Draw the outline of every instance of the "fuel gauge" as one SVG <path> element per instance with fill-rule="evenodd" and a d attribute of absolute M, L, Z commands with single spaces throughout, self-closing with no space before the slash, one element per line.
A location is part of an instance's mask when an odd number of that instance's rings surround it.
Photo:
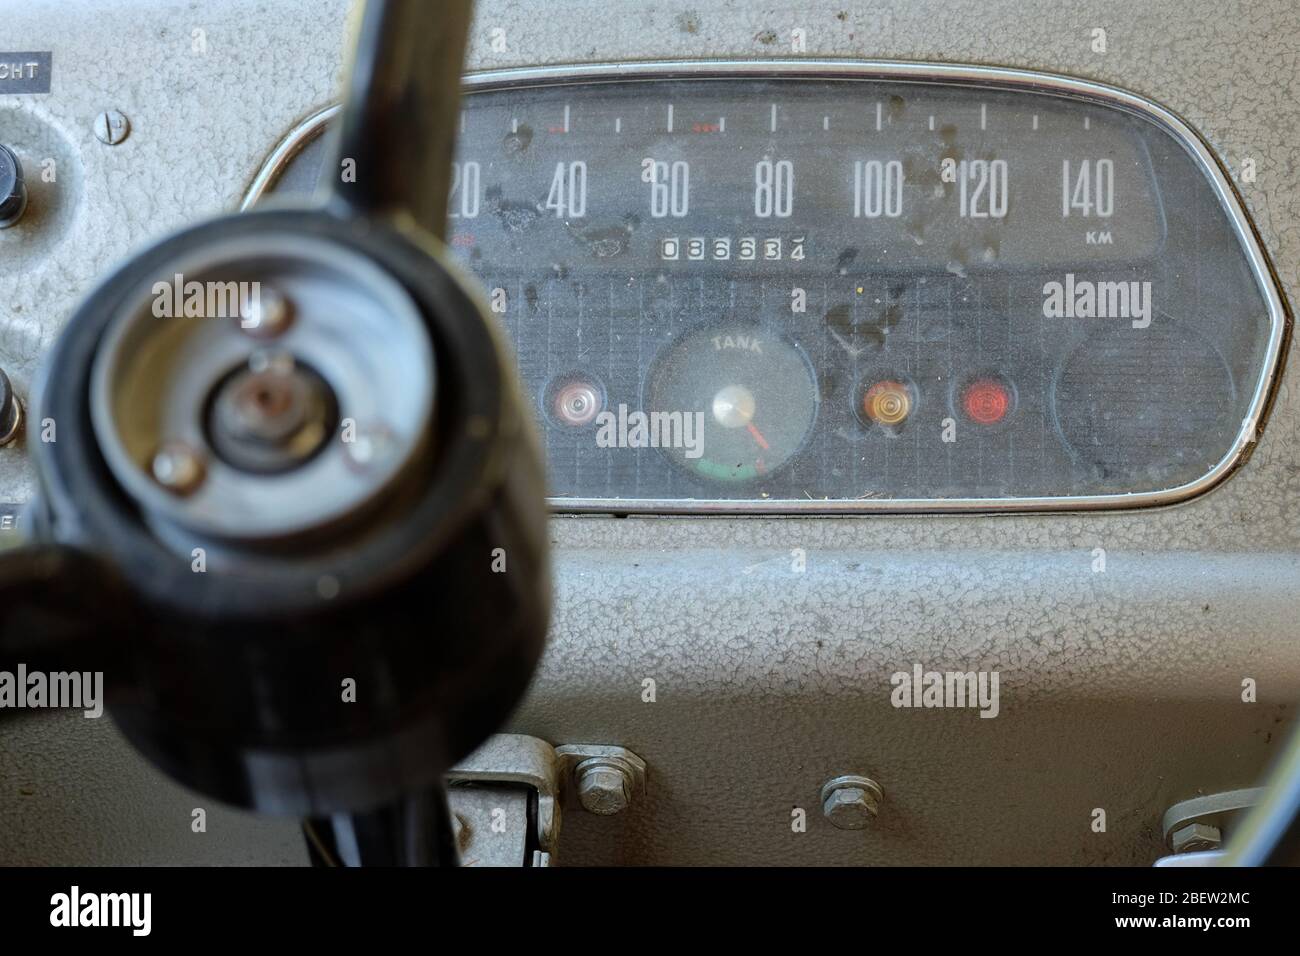
<path fill-rule="evenodd" d="M 697 476 L 717 482 L 744 482 L 758 480 L 782 467 L 802 448 L 817 415 L 819 395 L 811 364 L 798 346 L 785 337 L 756 326 L 737 324 L 695 329 L 668 347 L 656 360 L 647 387 L 647 403 L 652 421 L 674 422 L 679 414 L 685 424 L 698 424 L 698 441 L 660 443 L 662 453 Z"/>

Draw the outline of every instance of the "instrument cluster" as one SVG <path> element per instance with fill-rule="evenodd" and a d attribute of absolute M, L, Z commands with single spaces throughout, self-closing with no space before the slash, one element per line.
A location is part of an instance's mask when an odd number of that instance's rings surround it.
<path fill-rule="evenodd" d="M 626 511 L 990 510 L 1128 506 L 1182 499 L 1214 485 L 1241 459 L 1260 426 L 1288 320 L 1268 267 L 1230 183 L 1191 129 L 1153 103 L 1083 81 L 971 68 L 715 64 L 532 71 L 475 77 L 465 98 L 450 207 L 450 245 L 483 284 L 489 306 L 509 333 L 545 441 L 553 503 L 560 509 Z M 311 166 L 307 148 L 293 162 Z"/>

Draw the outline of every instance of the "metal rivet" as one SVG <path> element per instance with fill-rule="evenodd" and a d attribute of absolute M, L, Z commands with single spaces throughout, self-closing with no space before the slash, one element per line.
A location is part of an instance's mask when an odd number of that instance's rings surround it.
<path fill-rule="evenodd" d="M 824 815 L 830 823 L 838 829 L 857 830 L 866 828 L 876 818 L 883 795 L 882 789 L 874 780 L 858 775 L 844 775 L 828 781 L 820 791 Z"/>
<path fill-rule="evenodd" d="M 93 127 L 96 137 L 102 142 L 108 145 L 117 145 L 126 139 L 130 131 L 130 123 L 126 116 L 118 110 L 108 110 L 99 114 L 94 121 Z"/>

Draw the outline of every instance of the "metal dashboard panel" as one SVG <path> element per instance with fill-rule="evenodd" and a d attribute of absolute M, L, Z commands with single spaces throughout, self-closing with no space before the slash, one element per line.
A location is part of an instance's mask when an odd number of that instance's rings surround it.
<path fill-rule="evenodd" d="M 1300 689 L 1295 597 L 1300 590 L 1300 395 L 1282 381 L 1265 436 L 1233 480 L 1185 505 L 1129 513 L 985 516 L 553 518 L 558 603 L 547 659 L 510 729 L 554 741 L 624 744 L 650 763 L 649 802 L 617 818 L 567 813 L 561 850 L 567 863 L 1149 863 L 1159 852 L 1161 813 L 1180 798 L 1253 784 L 1285 735 Z M 866 10 L 840 3 L 657 2 L 592 13 L 584 0 L 549 0 L 545 18 L 530 3 L 481 2 L 472 63 L 478 69 L 611 59 L 787 56 L 793 28 L 806 30 L 808 55 L 985 63 L 1076 74 L 1138 91 L 1187 117 L 1231 171 L 1254 159 L 1259 177 L 1240 189 L 1289 296 L 1297 296 L 1300 220 L 1293 137 L 1300 111 L 1289 41 L 1300 29 L 1300 12 L 1287 0 L 1246 4 L 957 0 L 879 3 Z M 203 214 L 234 207 L 280 133 L 334 98 L 347 2 L 234 0 L 193 9 L 134 0 L 33 0 L 7 15 L 11 36 L 46 38 L 57 63 L 53 93 L 36 100 L 0 97 L 0 130 L 17 112 L 60 132 L 84 165 L 84 190 L 68 237 L 37 266 L 0 274 L 0 359 L 25 394 L 38 358 L 91 280 L 127 250 Z M 194 863 L 304 861 L 295 824 L 210 812 L 207 836 L 189 832 L 191 798 L 147 767 L 105 722 L 53 721 L 14 727 L 0 741 L 0 861 Z M 916 662 L 940 669 L 1000 668 L 1005 688 L 1000 718 L 891 708 L 889 675 Z M 820 819 L 815 801 L 825 779 L 847 772 L 871 774 L 886 792 L 877 830 L 837 832 Z M 132 139 L 107 151 L 89 133 L 90 118 L 111 103 L 133 118 Z M 0 498 L 25 500 L 31 487 L 22 449 L 0 449 Z M 207 58 L 189 56 L 190 31 L 202 27 L 210 38 Z M 791 808 L 808 810 L 808 833 L 791 832 Z M 1241 702 L 1242 679 L 1258 680 L 1258 703 Z M 1107 833 L 1090 831 L 1091 812 L 1108 809 Z M 1093 29 L 1106 30 L 1107 53 L 1092 52 Z M 505 30 L 507 52 L 492 52 L 492 29 Z M 641 700 L 645 679 L 656 680 L 656 703 Z M 116 59 L 103 59 L 104 36 L 116 37 Z M 793 572 L 792 550 L 806 555 L 806 571 Z M 1096 548 L 1105 549 L 1106 571 L 1094 571 Z"/>

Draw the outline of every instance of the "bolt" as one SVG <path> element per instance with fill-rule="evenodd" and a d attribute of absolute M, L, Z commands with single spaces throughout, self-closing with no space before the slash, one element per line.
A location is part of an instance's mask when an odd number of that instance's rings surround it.
<path fill-rule="evenodd" d="M 290 374 L 283 374 L 276 371 L 246 373 L 232 382 L 228 392 L 223 392 L 222 421 L 231 433 L 239 437 L 271 443 L 283 443 L 300 429 L 307 415 L 310 398 L 308 384 Z"/>
<path fill-rule="evenodd" d="M 259 283 L 256 292 L 242 310 L 239 321 L 240 328 L 249 335 L 259 338 L 271 338 L 282 334 L 291 323 L 293 315 L 291 304 L 287 297 L 272 287 Z"/>
<path fill-rule="evenodd" d="M 629 773 L 618 762 L 602 758 L 593 758 L 579 764 L 575 771 L 580 802 L 587 811 L 600 815 L 614 815 L 627 808 L 631 799 L 632 781 Z"/>
<path fill-rule="evenodd" d="M 879 785 L 869 778 L 853 775 L 848 775 L 832 779 L 823 786 L 821 793 L 824 815 L 832 825 L 839 829 L 858 830 L 866 828 L 877 816 L 883 792 Z"/>
<path fill-rule="evenodd" d="M 205 470 L 201 456 L 187 445 L 181 442 L 168 442 L 161 446 L 152 461 L 152 472 L 155 479 L 161 486 L 177 495 L 188 495 L 198 488 L 205 476 Z"/>
<path fill-rule="evenodd" d="M 102 112 L 96 118 L 93 125 L 95 135 L 102 142 L 108 145 L 117 145 L 126 139 L 130 131 L 130 123 L 126 116 L 116 109 Z"/>
<path fill-rule="evenodd" d="M 250 357 L 248 367 L 221 383 L 212 404 L 210 436 L 216 453 L 223 459 L 241 469 L 257 472 L 283 471 L 299 466 L 311 458 L 327 439 L 333 399 L 327 384 L 307 366 L 297 364 L 291 355 L 259 351 Z"/>
<path fill-rule="evenodd" d="M 1174 830 L 1170 837 L 1171 848 L 1175 854 L 1218 849 L 1222 842 L 1221 831 L 1216 827 L 1198 823 L 1193 823 Z"/>

